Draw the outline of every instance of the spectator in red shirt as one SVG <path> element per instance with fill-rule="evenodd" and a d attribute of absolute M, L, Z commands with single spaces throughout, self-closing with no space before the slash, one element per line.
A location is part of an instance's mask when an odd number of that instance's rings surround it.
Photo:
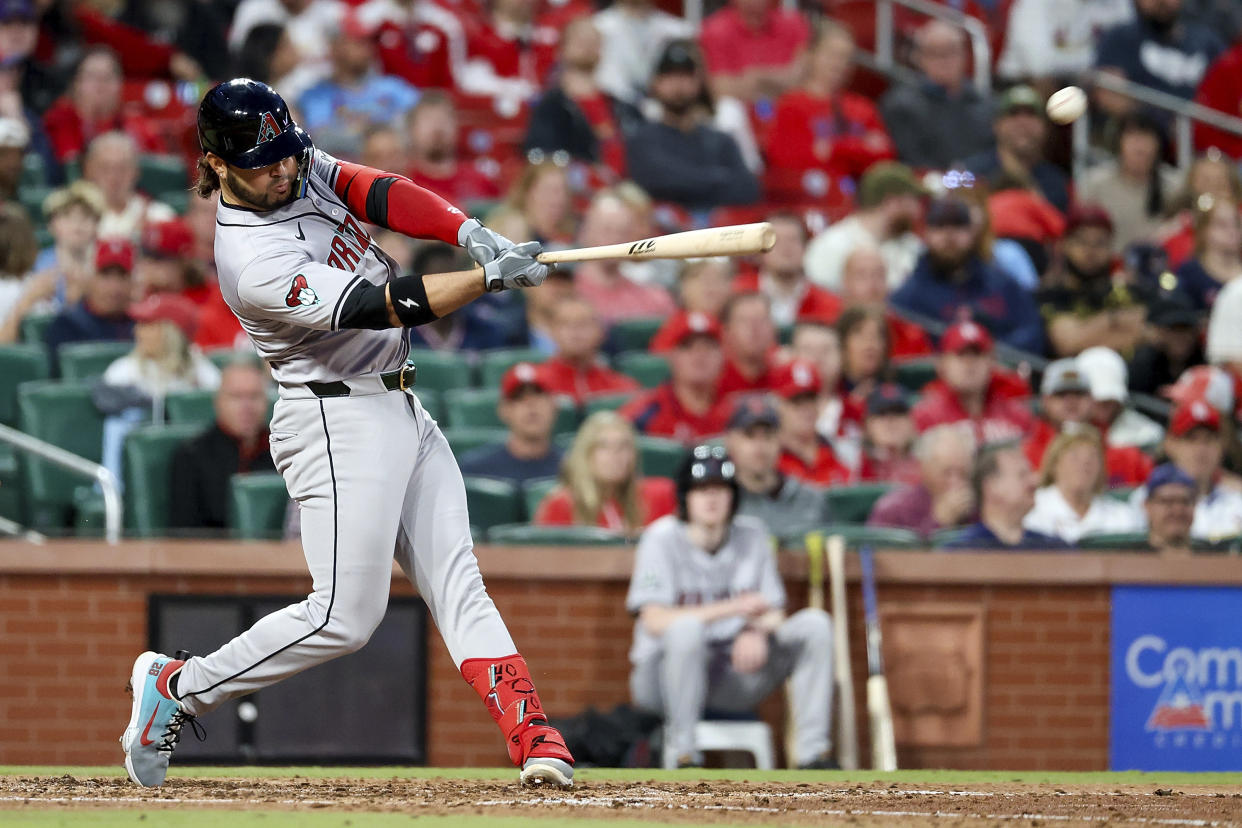
<path fill-rule="evenodd" d="M 1023 403 L 1006 394 L 1001 387 L 1004 381 L 998 374 L 992 353 L 993 341 L 987 330 L 976 322 L 958 322 L 949 328 L 942 337 L 937 379 L 924 388 L 922 399 L 912 411 L 918 430 L 924 431 L 938 424 L 968 421 L 973 426 L 977 442 L 981 444 L 1021 438 L 1031 429 L 1033 418 Z"/>
<path fill-rule="evenodd" d="M 725 354 L 725 362 L 720 379 L 720 395 L 765 391 L 772 387 L 772 357 L 777 345 L 776 330 L 771 321 L 768 301 L 763 294 L 756 292 L 736 293 L 727 300 L 720 316 Z"/>
<path fill-rule="evenodd" d="M 890 357 L 895 360 L 932 354 L 932 345 L 925 331 L 917 325 L 902 318 L 892 311 L 887 309 L 888 289 L 886 261 L 878 248 L 864 245 L 857 248 L 847 256 L 842 267 L 841 296 L 840 301 L 847 307 L 863 307 L 881 310 L 885 316 Z"/>
<path fill-rule="evenodd" d="M 920 469 L 920 480 L 900 487 L 882 496 L 873 507 L 867 521 L 868 526 L 883 526 L 908 529 L 926 537 L 940 530 L 965 525 L 971 518 L 976 507 L 970 479 L 976 446 L 969 426 L 965 424 L 946 424 L 930 428 L 919 436 L 913 449 Z"/>
<path fill-rule="evenodd" d="M 895 157 L 895 150 L 874 103 L 866 98 L 844 90 L 850 74 L 854 48 L 853 38 L 844 27 L 826 21 L 810 50 L 807 76 L 801 87 L 785 93 L 777 102 L 767 148 L 767 155 L 771 169 L 789 171 L 821 170 L 833 176 L 850 176 L 857 179 L 875 162 Z"/>
<path fill-rule="evenodd" d="M 134 139 L 140 151 L 158 153 L 166 150 L 155 129 L 144 117 L 134 112 L 125 111 L 122 106 L 122 70 L 114 52 L 104 47 L 95 47 L 86 51 L 79 62 L 67 94 L 49 108 L 44 117 L 44 126 L 56 157 L 61 163 L 77 159 L 96 136 L 112 131 L 122 131 Z"/>
<path fill-rule="evenodd" d="M 769 302 L 772 320 L 777 326 L 784 327 L 791 325 L 799 318 L 818 318 L 830 323 L 835 321 L 842 308 L 841 300 L 830 292 L 810 282 L 804 271 L 803 262 L 807 239 L 806 227 L 800 217 L 789 213 L 780 213 L 767 218 L 775 233 L 775 242 L 771 250 L 761 256 L 759 270 L 740 273 L 734 283 L 735 290 L 742 292 L 757 291 L 766 296 Z"/>
<path fill-rule="evenodd" d="M 553 393 L 570 396 L 579 404 L 592 395 L 636 391 L 641 387 L 634 379 L 603 366 L 600 362 L 599 350 L 604 338 L 604 330 L 593 307 L 581 298 L 572 297 L 560 300 L 552 309 L 551 335 L 556 344 L 556 354 L 539 366 L 538 372 L 543 385 Z"/>
<path fill-rule="evenodd" d="M 1161 243 L 1168 256 L 1167 269 L 1175 270 L 1194 255 L 1195 239 L 1193 220 L 1195 215 L 1202 207 L 1219 200 L 1229 200 L 1236 204 L 1242 204 L 1242 180 L 1237 167 L 1219 149 L 1211 149 L 1195 159 L 1186 174 L 1184 187 L 1174 199 L 1171 208 L 1175 215 L 1169 226 Z"/>
<path fill-rule="evenodd" d="M 807 482 L 823 485 L 848 481 L 850 474 L 848 467 L 839 461 L 830 444 L 816 431 L 819 414 L 819 395 L 823 387 L 814 364 L 796 359 L 781 368 L 774 383 L 774 389 L 778 397 L 780 421 L 779 433 L 782 451 L 778 466 L 779 472 Z"/>
<path fill-rule="evenodd" d="M 667 352 L 671 374 L 669 382 L 643 394 L 622 408 L 621 412 L 644 434 L 667 437 L 691 443 L 723 433 L 731 411 L 731 405 L 719 396 L 718 389 L 723 360 L 720 325 L 712 318 L 698 312 L 680 312 L 676 315 L 675 329 L 669 333 L 674 346 Z"/>
<path fill-rule="evenodd" d="M 1090 424 L 1093 405 L 1088 377 L 1080 371 L 1076 358 L 1065 358 L 1050 363 L 1045 367 L 1040 389 L 1040 416 L 1036 419 L 1025 440 L 1023 448 L 1033 468 L 1041 468 L 1046 449 L 1062 431 L 1076 426 Z M 1135 446 L 1110 446 L 1105 443 L 1105 462 L 1109 486 L 1137 486 L 1145 482 L 1154 465 L 1152 460 Z"/>
<path fill-rule="evenodd" d="M 861 459 L 857 476 L 863 482 L 886 482 L 915 485 L 921 481 L 921 471 L 918 459 L 914 455 L 913 448 L 917 434 L 911 414 L 910 400 L 904 390 L 898 385 L 888 383 L 877 386 L 866 398 Z"/>
<path fill-rule="evenodd" d="M 492 0 L 486 19 L 482 23 L 469 26 L 467 33 L 467 63 L 457 74 L 460 89 L 471 94 L 490 96 L 496 100 L 499 111 L 516 111 L 519 105 L 533 96 L 541 86 L 548 71 L 555 62 L 559 33 L 555 28 L 538 24 L 535 18 L 538 0 Z"/>
<path fill-rule="evenodd" d="M 1242 84 L 1237 83 L 1242 74 L 1242 41 L 1213 61 L 1202 80 L 1195 97 L 1196 102 L 1235 117 L 1242 115 Z M 1236 160 L 1242 159 L 1242 136 L 1227 133 L 1200 122 L 1195 122 L 1194 143 L 1196 150 L 1202 152 L 1214 147 Z"/>
<path fill-rule="evenodd" d="M 577 432 L 572 446 L 562 465 L 560 485 L 546 496 L 536 510 L 533 520 L 536 525 L 573 525 L 602 527 L 633 536 L 645 526 L 676 509 L 676 494 L 673 482 L 666 478 L 640 477 L 634 428 L 616 412 L 600 411 L 587 418 Z"/>
<path fill-rule="evenodd" d="M 415 183 L 439 193 L 459 207 L 465 207 L 469 202 L 494 199 L 501 194 L 497 182 L 482 173 L 473 165 L 459 162 L 457 155 L 459 125 L 454 105 L 449 95 L 439 92 L 429 92 L 424 94 L 408 115 L 409 157 L 409 176 Z"/>
<path fill-rule="evenodd" d="M 877 384 L 884 380 L 889 371 L 889 350 L 888 329 L 884 313 L 878 309 L 864 306 L 853 306 L 844 311 L 837 323 L 837 328 L 841 349 L 842 378 L 844 387 L 848 389 L 852 398 L 860 403 L 868 397 Z"/>
<path fill-rule="evenodd" d="M 454 69 L 465 65 L 465 35 L 458 17 L 435 0 L 368 0 L 356 9 L 359 17 L 378 30 L 377 50 L 383 74 L 399 76 L 418 89 L 451 89 L 455 86 Z"/>
<path fill-rule="evenodd" d="M 817 429 L 822 437 L 832 442 L 839 455 L 856 460 L 861 431 L 862 408 L 845 390 L 841 372 L 842 366 L 840 342 L 836 327 L 815 319 L 804 319 L 795 324 L 789 351 L 793 359 L 808 362 L 816 367 L 821 384 Z"/>
<path fill-rule="evenodd" d="M 751 101 L 778 96 L 797 83 L 803 68 L 807 43 L 810 38 L 810 26 L 799 11 L 781 8 L 775 0 L 734 0 L 730 4 L 708 16 L 702 26 L 700 40 L 715 93 Z"/>

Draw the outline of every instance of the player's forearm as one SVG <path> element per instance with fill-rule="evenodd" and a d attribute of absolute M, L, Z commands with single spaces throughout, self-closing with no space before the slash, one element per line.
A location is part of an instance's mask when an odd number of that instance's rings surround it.
<path fill-rule="evenodd" d="M 428 274 L 421 277 L 429 308 L 436 318 L 442 317 L 460 308 L 484 294 L 483 277 L 478 270 L 445 273 Z M 387 310 L 391 326 L 396 327 L 406 326 L 395 309 L 390 282 L 386 289 Z M 421 278 L 415 276 L 403 278 Z"/>
<path fill-rule="evenodd" d="M 404 176 L 348 162 L 341 162 L 341 167 L 333 189 L 354 214 L 369 222 L 412 237 L 437 240 L 457 246 L 458 242 L 458 230 L 467 217 L 459 210 L 436 194 L 417 185 Z"/>
<path fill-rule="evenodd" d="M 709 624 L 722 619 L 737 616 L 742 614 L 734 599 L 724 600 L 696 606 L 678 607 L 659 605 L 650 605 L 643 607 L 639 619 L 645 628 L 653 635 L 661 635 L 675 622 L 684 617 L 693 617 L 704 623 Z"/>
<path fill-rule="evenodd" d="M 753 619 L 748 623 L 748 627 L 764 633 L 771 633 L 775 631 L 785 619 L 785 615 L 782 609 L 772 609 Z"/>

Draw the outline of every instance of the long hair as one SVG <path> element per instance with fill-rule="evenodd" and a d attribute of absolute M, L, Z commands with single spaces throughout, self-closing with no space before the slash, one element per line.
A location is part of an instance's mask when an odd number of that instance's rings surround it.
<path fill-rule="evenodd" d="M 1201 206 L 1196 206 L 1192 213 L 1192 225 L 1194 237 L 1194 253 L 1196 257 L 1201 257 L 1206 251 L 1206 231 L 1218 211 L 1223 210 L 1232 215 L 1235 221 L 1240 221 L 1238 204 L 1230 200 L 1218 199 L 1209 199 Z"/>
<path fill-rule="evenodd" d="M 1194 182 L 1198 172 L 1203 166 L 1214 165 L 1218 166 L 1226 173 L 1232 198 L 1236 203 L 1242 203 L 1242 178 L 1236 166 L 1221 154 L 1218 149 L 1212 148 L 1206 153 L 1197 157 L 1192 163 L 1185 176 L 1183 187 L 1168 205 L 1168 215 L 1175 215 L 1183 211 L 1196 209 L 1199 205 L 1200 198 L 1206 194 L 1195 191 Z"/>
<path fill-rule="evenodd" d="M 0 208 L 0 276 L 22 278 L 33 268 L 38 252 L 38 246 L 33 227 L 24 209 L 15 204 L 2 204 Z"/>
<path fill-rule="evenodd" d="M 150 388 L 161 389 L 178 380 L 193 381 L 195 374 L 194 365 L 191 353 L 190 343 L 180 328 L 170 321 L 162 320 L 154 324 L 159 325 L 162 341 L 160 356 L 153 358 L 138 354 L 135 348 L 134 355 L 143 384 Z"/>
<path fill-rule="evenodd" d="M 1041 464 L 1039 486 L 1044 487 L 1055 484 L 1056 469 L 1063 455 L 1071 448 L 1078 445 L 1088 445 L 1095 451 L 1099 460 L 1099 472 L 1093 488 L 1093 493 L 1098 494 L 1104 490 L 1107 484 L 1108 474 L 1100 431 L 1092 425 L 1081 425 L 1073 429 L 1064 431 L 1055 438 L 1046 450 Z"/>
<path fill-rule="evenodd" d="M 205 199 L 210 198 L 211 194 L 221 188 L 220 178 L 216 172 L 210 165 L 205 156 L 200 156 L 197 162 L 197 177 L 192 190 L 199 197 Z"/>
<path fill-rule="evenodd" d="M 892 346 L 886 313 L 883 309 L 861 305 L 855 305 L 844 309 L 836 324 L 842 357 L 842 368 L 844 373 L 847 356 L 847 341 L 850 335 L 869 321 L 875 322 L 884 341 L 884 357 L 874 377 L 877 381 L 881 381 L 888 376 L 891 356 Z"/>
<path fill-rule="evenodd" d="M 560 478 L 571 498 L 575 523 L 579 525 L 595 526 L 604 501 L 603 491 L 592 470 L 592 455 L 605 432 L 613 430 L 623 431 L 634 450 L 634 462 L 621 487 L 618 498 L 626 531 L 635 531 L 642 527 L 645 518 L 638 493 L 639 466 L 634 428 L 629 421 L 612 411 L 599 411 L 588 417 L 579 428 L 572 445 L 562 464 Z"/>

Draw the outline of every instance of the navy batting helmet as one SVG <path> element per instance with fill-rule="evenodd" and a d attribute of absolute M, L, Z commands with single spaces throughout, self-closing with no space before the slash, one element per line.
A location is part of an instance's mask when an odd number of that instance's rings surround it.
<path fill-rule="evenodd" d="M 197 120 L 199 141 L 203 153 L 213 153 L 230 165 L 245 169 L 256 169 L 270 165 L 296 155 L 303 166 L 313 148 L 311 137 L 293 121 L 286 104 L 279 94 L 266 84 L 246 78 L 239 78 L 219 84 L 207 92 L 199 106 Z"/>
<path fill-rule="evenodd" d="M 729 459 L 726 451 L 723 447 L 704 444 L 695 447 L 686 454 L 678 471 L 676 479 L 678 515 L 681 520 L 687 520 L 686 500 L 688 492 L 697 486 L 720 484 L 728 486 L 732 493 L 732 513 L 736 513 L 738 507 L 739 491 L 733 462 Z"/>

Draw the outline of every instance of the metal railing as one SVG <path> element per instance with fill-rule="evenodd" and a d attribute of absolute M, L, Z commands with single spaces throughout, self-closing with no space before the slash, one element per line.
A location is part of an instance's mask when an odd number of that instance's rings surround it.
<path fill-rule="evenodd" d="M 895 27 L 894 5 L 899 5 L 926 16 L 940 20 L 963 29 L 969 38 L 972 54 L 975 86 L 981 95 L 990 95 L 992 86 L 991 69 L 991 48 L 986 27 L 982 22 L 955 9 L 924 0 L 876 0 L 876 62 L 879 69 L 888 72 L 896 65 L 894 55 Z"/>
<path fill-rule="evenodd" d="M 105 467 L 10 427 L 0 424 L 0 441 L 7 443 L 18 449 L 35 455 L 44 460 L 67 470 L 92 479 L 98 483 L 104 500 L 105 520 L 105 539 L 110 544 L 117 544 L 120 539 L 122 523 L 122 504 L 119 483 L 115 475 Z"/>

